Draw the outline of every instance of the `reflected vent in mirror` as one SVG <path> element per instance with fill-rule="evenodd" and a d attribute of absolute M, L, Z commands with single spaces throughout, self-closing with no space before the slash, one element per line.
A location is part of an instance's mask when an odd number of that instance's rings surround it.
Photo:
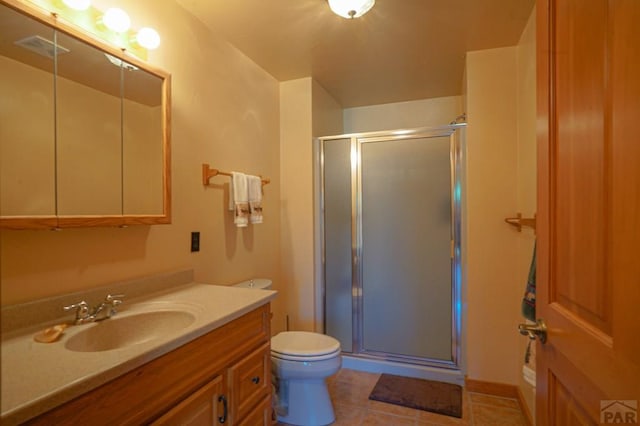
<path fill-rule="evenodd" d="M 56 50 L 54 42 L 38 35 L 33 35 L 14 42 L 17 45 L 34 52 L 42 56 L 53 59 L 56 53 L 59 55 L 70 52 L 70 50 L 62 46 L 58 45 Z"/>
<path fill-rule="evenodd" d="M 111 55 L 107 53 L 105 53 L 105 55 L 109 61 L 110 62 L 115 66 L 124 68 L 125 70 L 134 71 L 138 70 L 139 68 L 122 60 Z"/>

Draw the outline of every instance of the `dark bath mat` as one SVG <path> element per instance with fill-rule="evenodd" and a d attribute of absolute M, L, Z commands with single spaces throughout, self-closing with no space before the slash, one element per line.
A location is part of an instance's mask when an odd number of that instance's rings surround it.
<path fill-rule="evenodd" d="M 369 399 L 408 407 L 450 416 L 460 418 L 462 417 L 462 387 L 458 385 L 415 378 L 398 376 L 387 374 L 382 374 L 370 395 Z"/>

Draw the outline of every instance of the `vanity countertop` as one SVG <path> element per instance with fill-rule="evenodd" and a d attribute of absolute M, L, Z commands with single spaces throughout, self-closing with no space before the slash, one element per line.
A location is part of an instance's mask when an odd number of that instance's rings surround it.
<path fill-rule="evenodd" d="M 69 350 L 65 345 L 73 336 L 89 327 L 101 326 L 97 323 L 69 326 L 59 341 L 52 343 L 38 343 L 33 340 L 33 335 L 51 325 L 44 325 L 5 334 L 2 340 L 1 352 L 2 424 L 12 424 L 19 423 L 49 410 L 177 348 L 182 345 L 211 331 L 267 303 L 278 293 L 270 290 L 259 290 L 204 284 L 192 283 L 163 292 L 125 302 L 113 319 L 134 314 L 141 309 L 146 310 L 178 306 L 193 314 L 194 321 L 186 327 L 154 339 L 120 348 L 95 352 L 84 352 Z"/>

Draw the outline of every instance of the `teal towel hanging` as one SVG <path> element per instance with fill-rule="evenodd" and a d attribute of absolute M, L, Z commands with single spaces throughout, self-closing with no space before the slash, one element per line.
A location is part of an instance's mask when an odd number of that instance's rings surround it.
<path fill-rule="evenodd" d="M 522 313 L 525 318 L 531 321 L 536 321 L 536 243 L 534 243 L 533 254 L 529 272 L 524 296 L 522 302 Z"/>

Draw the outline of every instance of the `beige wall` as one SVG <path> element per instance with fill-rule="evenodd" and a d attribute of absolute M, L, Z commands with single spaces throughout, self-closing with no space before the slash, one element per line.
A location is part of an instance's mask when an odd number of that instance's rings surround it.
<path fill-rule="evenodd" d="M 285 319 L 289 316 L 289 329 L 294 330 L 317 330 L 314 259 L 314 170 L 312 137 L 342 132 L 341 106 L 318 83 L 309 78 L 304 78 L 280 83 L 281 175 L 281 200 L 282 228 L 281 235 L 282 277 L 287 296 Z M 274 329 L 280 329 L 282 325 L 274 313 Z"/>
<path fill-rule="evenodd" d="M 524 287 L 524 278 L 517 275 L 517 235 L 503 220 L 517 212 L 517 48 L 504 48 L 471 52 L 467 53 L 467 108 L 468 120 L 467 143 L 467 375 L 473 379 L 516 384 L 521 363 L 520 336 L 516 331 L 519 320 L 520 300 Z"/>
<path fill-rule="evenodd" d="M 311 134 L 312 130 L 312 82 L 310 78 L 305 78 L 280 83 L 280 126 L 281 130 L 280 145 L 281 180 L 281 235 L 282 283 L 286 297 L 286 314 L 289 318 L 289 327 L 293 330 L 313 330 L 314 307 L 313 294 L 308 288 L 309 274 L 313 269 L 313 245 L 311 239 L 311 227 L 313 223 L 312 196 L 312 171 L 310 167 L 312 156 Z M 272 326 L 277 330 L 286 326 L 275 317 Z"/>
<path fill-rule="evenodd" d="M 517 50 L 518 84 L 517 88 L 518 112 L 518 148 L 517 171 L 517 201 L 518 211 L 527 217 L 532 217 L 536 212 L 536 178 L 537 174 L 536 149 L 536 52 L 535 7 L 520 38 Z M 522 233 L 517 234 L 518 244 L 517 275 L 522 283 L 527 276 L 529 271 L 535 237 L 535 232 L 530 229 L 523 229 Z M 531 414 L 535 417 L 535 396 L 534 389 L 525 383 L 521 374 L 518 381 Z M 521 359 L 523 359 L 528 339 L 522 338 L 520 344 Z M 536 349 L 534 344 L 531 349 Z"/>
<path fill-rule="evenodd" d="M 528 200 L 535 200 L 535 188 L 531 188 L 530 182 L 535 181 L 535 156 L 530 154 L 535 148 L 534 109 L 535 84 L 530 81 L 535 60 L 530 49 L 528 33 L 520 46 L 471 52 L 467 54 L 466 74 L 468 127 L 467 140 L 467 375 L 473 379 L 514 384 L 519 384 L 524 354 L 523 339 L 517 332 L 517 324 L 521 322 L 520 304 L 526 282 L 528 266 L 524 261 L 520 248 L 522 237 L 502 220 L 520 211 L 531 215 L 524 207 L 533 208 Z M 526 255 L 530 261 L 530 250 Z"/>
<path fill-rule="evenodd" d="M 149 62 L 172 73 L 172 159 L 173 221 L 171 225 L 135 226 L 124 229 L 110 228 L 69 229 L 60 232 L 40 231 L 1 231 L 1 298 L 4 305 L 85 289 L 110 283 L 183 268 L 194 268 L 196 281 L 229 284 L 253 277 L 268 277 L 280 283 L 280 212 L 279 101 L 279 83 L 236 49 L 204 27 L 201 23 L 173 2 L 158 2 L 151 0 L 112 0 L 109 5 L 126 8 L 135 26 L 149 25 L 158 29 L 162 38 L 162 46 L 150 55 Z M 204 161 L 225 171 L 238 170 L 271 178 L 264 191 L 264 223 L 240 230 L 235 228 L 227 211 L 228 177 L 213 177 L 209 188 L 201 184 L 201 165 Z M 189 253 L 190 231 L 201 231 L 201 250 L 197 253 Z"/>
<path fill-rule="evenodd" d="M 339 134 L 343 133 L 343 110 L 341 105 L 318 83 L 312 79 L 312 137 L 318 137 Z"/>
<path fill-rule="evenodd" d="M 440 126 L 448 124 L 464 111 L 462 100 L 460 96 L 443 97 L 362 107 L 344 109 L 344 133 L 356 133 L 373 131 L 423 127 Z"/>

